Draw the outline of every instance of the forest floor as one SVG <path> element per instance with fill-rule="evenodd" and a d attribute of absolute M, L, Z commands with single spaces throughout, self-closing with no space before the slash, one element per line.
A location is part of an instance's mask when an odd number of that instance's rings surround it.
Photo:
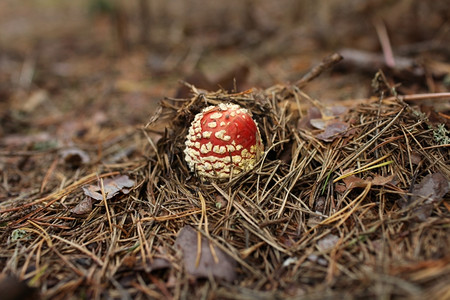
<path fill-rule="evenodd" d="M 402 1 L 386 4 L 379 1 L 352 2 L 351 8 L 336 1 L 231 1 L 206 4 L 199 0 L 176 3 L 161 1 L 112 2 L 97 0 L 76 1 L 72 3 L 49 0 L 29 2 L 6 0 L 0 4 L 0 284 L 3 299 L 193 299 L 334 299 L 338 298 L 417 299 L 450 299 L 450 151 L 450 25 L 448 1 Z M 191 121 L 204 107 L 230 101 L 250 110 L 260 129 L 266 151 L 253 169 L 226 180 L 203 181 L 184 164 L 184 143 Z"/>

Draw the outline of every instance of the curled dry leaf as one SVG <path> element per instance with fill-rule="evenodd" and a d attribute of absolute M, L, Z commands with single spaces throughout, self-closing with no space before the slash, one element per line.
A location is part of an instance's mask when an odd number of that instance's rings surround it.
<path fill-rule="evenodd" d="M 106 199 L 110 199 L 116 195 L 120 192 L 124 194 L 128 194 L 129 192 L 128 188 L 134 187 L 135 182 L 125 175 L 118 176 L 111 178 L 103 180 L 104 191 L 106 196 Z M 82 187 L 85 194 L 86 195 L 100 201 L 100 200 L 104 200 L 103 199 L 100 182 L 98 185 L 91 185 Z"/>
<path fill-rule="evenodd" d="M 179 232 L 174 246 L 182 251 L 183 261 L 187 273 L 197 278 L 206 278 L 213 276 L 214 278 L 229 281 L 233 281 L 236 277 L 235 266 L 236 268 L 236 261 L 220 249 L 210 243 L 208 239 L 202 236 L 201 239 L 201 254 L 198 266 L 196 265 L 197 257 L 198 233 L 190 226 L 184 226 Z M 213 254 L 211 248 L 213 248 L 214 253 Z"/>
<path fill-rule="evenodd" d="M 70 210 L 71 213 L 78 215 L 84 215 L 90 213 L 92 210 L 92 198 L 90 197 L 86 197 L 78 203 L 75 207 Z"/>
<path fill-rule="evenodd" d="M 331 142 L 337 138 L 345 134 L 349 134 L 349 124 L 339 119 L 339 117 L 343 116 L 348 112 L 348 108 L 341 106 L 332 106 L 334 107 L 327 108 L 320 110 L 315 107 L 309 109 L 306 116 L 302 117 L 299 121 L 297 126 L 301 129 L 317 129 L 324 131 L 316 135 L 316 137 L 321 140 L 327 142 Z"/>
<path fill-rule="evenodd" d="M 312 107 L 308 109 L 307 114 L 299 120 L 298 124 L 298 128 L 305 129 L 317 129 L 324 130 L 329 122 L 337 121 L 335 118 L 344 115 L 348 112 L 348 108 L 341 106 L 334 106 L 327 108 L 321 110 L 316 107 Z"/>
<path fill-rule="evenodd" d="M 331 142 L 335 140 L 337 138 L 345 134 L 348 129 L 349 129 L 349 125 L 345 122 L 338 120 L 331 120 L 327 122 L 323 132 L 319 134 L 316 135 L 317 138 L 323 141 L 327 142 Z"/>
<path fill-rule="evenodd" d="M 90 158 L 87 152 L 78 148 L 71 148 L 63 150 L 60 153 L 65 163 L 72 167 L 76 168 L 81 166 L 90 162 Z"/>
<path fill-rule="evenodd" d="M 370 183 L 374 186 L 384 186 L 388 184 L 393 184 L 395 179 L 395 175 L 386 176 L 376 175 L 375 177 L 371 178 L 363 179 L 358 177 L 354 175 L 352 175 L 342 179 L 345 184 L 345 188 L 344 189 L 341 185 L 336 187 L 339 192 L 343 192 L 350 189 L 357 188 L 364 188 Z"/>
<path fill-rule="evenodd" d="M 318 119 L 312 119 L 309 121 L 311 125 L 312 126 L 316 129 L 322 130 L 326 130 L 325 129 L 327 125 L 328 121 L 321 118 L 316 118 Z"/>

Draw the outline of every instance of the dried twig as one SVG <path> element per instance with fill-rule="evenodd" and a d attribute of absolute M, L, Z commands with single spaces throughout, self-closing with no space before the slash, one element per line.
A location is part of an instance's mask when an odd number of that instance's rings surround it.
<path fill-rule="evenodd" d="M 343 58 L 340 54 L 336 53 L 332 54 L 332 55 L 325 57 L 321 63 L 314 67 L 300 79 L 293 85 L 297 86 L 299 88 L 303 88 L 306 84 L 314 79 L 324 72 L 326 70 L 331 68 L 343 59 Z"/>

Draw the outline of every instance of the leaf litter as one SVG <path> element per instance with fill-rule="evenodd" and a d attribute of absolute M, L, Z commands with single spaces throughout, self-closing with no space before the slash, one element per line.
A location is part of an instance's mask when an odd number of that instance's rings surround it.
<path fill-rule="evenodd" d="M 84 215 L 89 214 L 92 210 L 93 200 L 101 201 L 103 200 L 102 187 L 100 183 L 96 185 L 91 185 L 83 186 L 82 189 L 86 197 L 85 197 L 73 208 L 68 211 L 76 215 Z M 103 181 L 103 190 L 105 194 L 105 200 L 111 199 L 120 193 L 125 195 L 129 193 L 129 188 L 134 186 L 135 182 L 125 175 L 117 176 L 112 178 L 108 178 Z M 77 151 L 74 152 L 78 153 Z"/>
<path fill-rule="evenodd" d="M 70 209 L 70 212 L 77 215 L 84 215 L 90 213 L 92 210 L 92 198 L 90 197 L 84 197 L 74 208 Z"/>
<path fill-rule="evenodd" d="M 128 194 L 130 190 L 128 189 L 134 186 L 135 182 L 125 175 L 121 175 L 123 176 L 119 176 L 103 180 L 103 190 L 106 199 L 110 199 L 114 197 L 119 193 Z M 99 201 L 103 200 L 102 187 L 100 183 L 96 185 L 92 185 L 84 186 L 82 188 L 85 195 Z"/>
<path fill-rule="evenodd" d="M 175 241 L 175 246 L 181 250 L 182 254 L 182 260 L 187 273 L 197 278 L 208 278 L 212 276 L 217 279 L 222 279 L 230 282 L 236 279 L 236 273 L 235 268 L 237 264 L 235 260 L 229 256 L 216 246 L 212 245 L 210 241 L 205 237 L 200 235 L 190 226 L 184 226 L 179 232 Z"/>
<path fill-rule="evenodd" d="M 354 175 L 352 175 L 343 179 L 345 186 L 343 190 L 341 185 L 337 185 L 336 188 L 338 191 L 342 192 L 355 188 L 363 188 L 370 184 L 374 186 L 384 186 L 388 184 L 395 184 L 394 179 L 395 181 L 395 175 L 386 176 L 386 177 L 378 175 L 372 178 L 373 177 L 368 177 L 365 179 L 360 178 Z"/>
<path fill-rule="evenodd" d="M 108 287 L 107 293 L 112 298 L 124 296 L 161 298 L 168 295 L 179 299 L 181 291 L 194 298 L 206 293 L 216 298 L 285 298 L 322 294 L 325 289 L 330 297 L 340 297 L 351 288 L 354 296 L 375 297 L 380 293 L 375 287 L 384 286 L 396 296 L 407 298 L 440 294 L 440 287 L 449 284 L 449 270 L 442 263 L 448 258 L 449 238 L 449 211 L 446 206 L 450 173 L 448 148 L 436 142 L 426 120 L 414 113 L 415 109 L 396 96 L 367 99 L 360 105 L 352 105 L 337 117 L 327 119 L 317 114 L 303 92 L 289 85 L 277 85 L 263 90 L 254 89 L 239 93 L 201 91 L 191 86 L 191 97 L 184 99 L 165 99 L 151 122 L 134 134 L 126 134 L 122 141 L 125 150 L 132 145 L 138 149 L 145 149 L 145 154 L 123 162 L 101 165 L 78 178 L 83 169 L 73 170 L 73 177 L 49 195 L 32 194 L 23 201 L 23 208 L 16 207 L 11 200 L 0 204 L 0 216 L 7 229 L 0 236 L 5 242 L 13 229 L 23 229 L 35 238 L 7 244 L 0 254 L 5 257 L 4 272 L 26 275 L 39 285 L 46 284 L 45 297 L 61 299 L 80 290 L 94 297 L 100 291 L 96 286 Z M 254 169 L 225 181 L 202 182 L 185 166 L 183 153 L 188 124 L 203 107 L 222 102 L 233 102 L 252 110 L 268 150 Z M 311 119 L 323 119 L 324 133 L 329 119 L 344 122 L 352 134 L 336 129 L 324 141 L 311 123 Z M 416 204 L 432 205 L 418 223 Z M 418 268 L 423 261 L 436 267 L 430 269 Z M 412 205 L 403 207 L 400 200 L 409 198 Z M 92 201 L 112 200 L 93 207 Z M 206 228 L 204 232 L 193 230 L 197 226 Z M 17 251 L 17 243 L 27 251 Z M 152 133 L 161 137 L 153 141 Z M 92 284 L 84 284 L 87 277 Z"/>
<path fill-rule="evenodd" d="M 450 190 L 450 181 L 443 174 L 439 173 L 433 173 L 426 176 L 418 183 L 413 186 L 412 191 L 412 195 L 409 196 L 409 200 L 407 202 L 407 206 L 416 206 L 414 212 L 420 220 L 424 221 L 430 216 L 432 212 L 432 205 L 438 203 L 443 200 L 443 198 Z"/>
<path fill-rule="evenodd" d="M 151 5 L 151 22 L 146 21 L 144 8 L 150 1 L 139 1 L 139 14 L 124 2 L 105 8 L 94 7 L 86 20 L 84 4 L 64 6 L 63 18 L 52 18 L 51 24 L 30 23 L 36 11 L 26 4 L 13 12 L 8 4 L 1 11 L 3 24 L 20 22 L 21 26 L 4 26 L 0 88 L 0 178 L 0 272 L 38 290 L 45 299 L 319 299 L 353 298 L 358 299 L 449 299 L 449 193 L 429 204 L 430 210 L 422 221 L 413 212 L 429 198 L 427 192 L 409 206 L 402 206 L 399 199 L 412 199 L 427 175 L 439 173 L 448 179 L 448 93 L 418 94 L 422 92 L 448 91 L 448 35 L 436 34 L 446 21 L 439 12 L 447 0 L 438 0 L 429 5 L 417 5 L 418 1 L 400 1 L 388 6 L 382 1 L 369 1 L 351 8 L 335 0 L 301 9 L 304 4 L 286 5 L 264 0 L 251 10 L 245 2 L 205 4 L 195 0 L 186 15 L 184 5 Z M 238 103 L 252 110 L 258 121 L 268 151 L 256 169 L 240 177 L 213 185 L 201 182 L 185 169 L 182 152 L 186 126 L 203 106 L 227 101 Z M 178 232 L 187 225 L 204 228 L 202 235 L 236 261 L 236 280 L 227 283 L 215 278 L 195 279 L 186 271 L 174 245 Z M 81 187 L 122 174 L 127 174 L 136 182 L 128 194 L 120 193 L 96 206 L 87 214 L 76 218 L 67 211 L 86 197 Z M 330 75 L 313 81 L 330 64 L 322 63 L 295 83 L 270 86 L 275 82 L 295 82 L 319 52 L 344 44 L 352 49 L 340 51 L 345 58 Z M 328 142 L 316 137 L 325 130 L 327 99 L 340 99 L 349 110 L 337 118 L 349 125 L 350 132 L 327 136 Z M 72 139 L 91 156 L 91 162 L 68 168 L 56 153 L 60 138 Z M 137 129 L 156 105 L 153 99 L 173 95 L 167 87 L 179 78 L 186 78 L 201 94 L 188 86 L 176 99 L 165 98 L 154 126 Z M 185 76 L 195 70 L 211 70 L 210 74 L 219 74 L 229 53 L 238 53 L 251 75 L 234 67 L 232 74 L 211 81 L 200 73 L 200 81 Z M 298 125 L 312 103 L 300 92 L 320 95 L 316 109 L 322 114 L 309 119 L 322 119 L 322 129 Z M 370 77 L 381 68 L 388 72 L 380 93 L 368 91 Z M 388 28 L 378 41 L 371 34 L 373 15 L 381 15 Z M 318 251 L 318 243 L 331 236 L 340 237 L 325 253 Z M 236 89 L 251 81 L 266 88 L 238 94 Z M 365 181 L 360 188 L 347 189 L 345 181 L 353 175 Z M 27 290 L 0 277 L 2 290 Z M 371 179 L 394 176 L 394 181 L 378 186 Z M 135 45 L 139 34 L 136 24 L 142 24 L 142 38 L 151 43 Z M 409 26 L 409 16 L 424 16 L 416 26 Z M 26 232 L 26 237 L 7 243 L 13 233 Z M 51 133 L 44 139 L 26 139 L 42 131 Z M 51 13 L 60 13 L 61 5 L 50 5 Z M 316 24 L 334 24 L 334 32 Z M 380 21 L 375 24 L 377 33 L 384 30 Z M 325 61 L 336 61 L 343 58 L 336 54 Z M 73 18 L 71 12 L 78 7 L 83 10 Z M 10 29 L 21 31 L 20 40 Z"/>

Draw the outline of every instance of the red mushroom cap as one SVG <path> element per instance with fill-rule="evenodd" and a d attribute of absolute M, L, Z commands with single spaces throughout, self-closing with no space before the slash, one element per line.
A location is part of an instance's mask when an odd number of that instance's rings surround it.
<path fill-rule="evenodd" d="M 185 154 L 185 159 L 189 166 L 191 171 L 196 171 L 201 177 L 220 178 L 228 178 L 231 173 L 235 174 L 251 169 L 256 163 L 264 151 L 259 130 L 249 111 L 237 105 L 228 103 L 222 104 L 215 106 L 210 106 L 206 108 L 200 113 L 196 115 L 192 123 L 187 136 Z"/>

